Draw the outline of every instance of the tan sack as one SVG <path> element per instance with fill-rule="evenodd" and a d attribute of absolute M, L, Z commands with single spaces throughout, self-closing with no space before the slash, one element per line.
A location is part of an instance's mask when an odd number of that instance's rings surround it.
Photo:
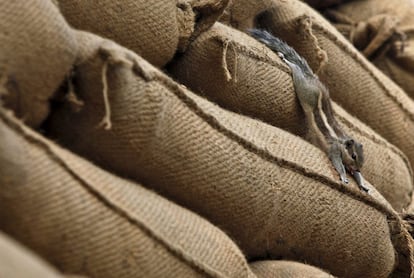
<path fill-rule="evenodd" d="M 138 53 L 156 66 L 163 66 L 171 59 L 177 50 L 184 51 L 188 43 L 202 32 L 210 27 L 222 13 L 229 0 L 134 0 L 118 1 L 106 0 L 102 1 L 88 0 L 79 1 L 67 0 L 57 0 L 63 14 L 71 25 L 78 29 L 89 31 L 111 39 Z"/>
<path fill-rule="evenodd" d="M 48 131 L 58 141 L 102 166 L 124 176 L 142 181 L 168 197 L 204 216 L 227 232 L 238 244 L 250 259 L 268 256 L 304 261 L 328 270 L 337 276 L 362 277 L 386 277 L 393 275 L 408 276 L 411 272 L 412 240 L 398 215 L 393 211 L 389 203 L 370 185 L 370 196 L 360 191 L 354 181 L 347 187 L 340 183 L 326 155 L 309 143 L 287 132 L 259 121 L 227 111 L 198 96 L 176 83 L 137 55 L 115 44 L 86 33 L 79 33 L 79 41 L 83 46 L 83 62 L 78 63 L 74 81 L 76 94 L 85 104 L 79 111 L 65 103 L 52 115 Z"/>
<path fill-rule="evenodd" d="M 119 178 L 102 170 L 52 143 L 34 132 L 0 108 L 0 190 L 0 228 L 7 232 L 40 254 L 64 272 L 87 275 L 91 277 L 133 277 L 139 274 L 146 277 L 253 277 L 244 257 L 238 248 L 223 232 L 192 212 L 182 208 L 137 184 Z"/>
<path fill-rule="evenodd" d="M 49 100 L 70 70 L 76 56 L 76 41 L 70 28 L 53 3 L 48 0 L 16 0 L 14 1 L 0 1 L 0 98 L 6 106 L 12 109 L 18 117 L 24 120 L 26 124 L 35 127 L 39 126 L 47 116 L 49 112 Z"/>

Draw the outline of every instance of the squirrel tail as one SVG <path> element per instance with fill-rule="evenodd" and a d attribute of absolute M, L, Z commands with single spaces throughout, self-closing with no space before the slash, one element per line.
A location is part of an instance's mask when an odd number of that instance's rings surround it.
<path fill-rule="evenodd" d="M 299 55 L 295 50 L 282 40 L 274 36 L 270 33 L 265 30 L 259 29 L 250 29 L 246 31 L 254 38 L 259 41 L 263 43 L 273 51 L 277 53 L 282 53 L 285 58 L 289 61 L 295 64 L 302 69 L 303 73 L 308 74 L 306 75 L 314 76 L 313 72 L 304 58 Z"/>

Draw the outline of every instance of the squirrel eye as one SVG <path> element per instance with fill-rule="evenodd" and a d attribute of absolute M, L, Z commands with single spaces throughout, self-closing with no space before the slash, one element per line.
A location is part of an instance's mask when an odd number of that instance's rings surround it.
<path fill-rule="evenodd" d="M 356 154 L 354 152 L 351 157 L 352 157 L 353 160 L 356 160 Z"/>
<path fill-rule="evenodd" d="M 349 148 L 354 144 L 354 140 L 350 139 L 352 140 L 347 140 L 346 143 L 346 147 Z"/>

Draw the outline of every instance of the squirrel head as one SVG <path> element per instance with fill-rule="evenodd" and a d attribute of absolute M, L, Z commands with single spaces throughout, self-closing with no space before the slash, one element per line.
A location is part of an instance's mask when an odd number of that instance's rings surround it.
<path fill-rule="evenodd" d="M 362 167 L 364 162 L 363 145 L 360 143 L 351 138 L 344 140 L 343 145 L 342 157 L 343 163 L 347 171 L 351 173 L 352 175 L 357 171 L 359 172 Z"/>

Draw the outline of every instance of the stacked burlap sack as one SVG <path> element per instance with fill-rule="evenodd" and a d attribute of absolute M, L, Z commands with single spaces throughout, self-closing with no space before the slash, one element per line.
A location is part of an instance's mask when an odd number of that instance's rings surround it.
<path fill-rule="evenodd" d="M 303 3 L 295 1 L 231 1 L 210 0 L 102 2 L 99 6 L 93 1 L 69 1 L 20 0 L 0 3 L 0 42 L 1 96 L 4 107 L 0 108 L 0 229 L 33 250 L 62 272 L 97 277 L 333 277 L 410 277 L 413 271 L 413 242 L 410 224 L 399 215 L 410 206 L 413 187 L 411 163 L 414 159 L 414 144 L 407 139 L 412 133 L 413 102 L 403 91 L 372 65 L 317 13 Z M 360 191 L 353 180 L 347 187 L 341 183 L 326 154 L 303 139 L 305 120 L 295 95 L 289 68 L 271 51 L 244 33 L 245 27 L 263 26 L 297 47 L 328 86 L 335 101 L 334 113 L 344 129 L 365 145 L 366 161 L 363 171 L 371 194 Z M 377 101 L 366 103 L 375 94 Z M 223 12 L 222 23 L 215 22 Z"/>
<path fill-rule="evenodd" d="M 414 3 L 409 0 L 388 1 L 384 0 L 380 1 L 365 0 L 363 1 L 355 1 L 345 4 L 339 5 L 330 10 L 326 10 L 324 14 L 344 36 L 348 39 L 370 60 L 380 69 L 404 89 L 411 98 L 414 98 L 414 41 L 413 37 L 414 33 Z"/>

